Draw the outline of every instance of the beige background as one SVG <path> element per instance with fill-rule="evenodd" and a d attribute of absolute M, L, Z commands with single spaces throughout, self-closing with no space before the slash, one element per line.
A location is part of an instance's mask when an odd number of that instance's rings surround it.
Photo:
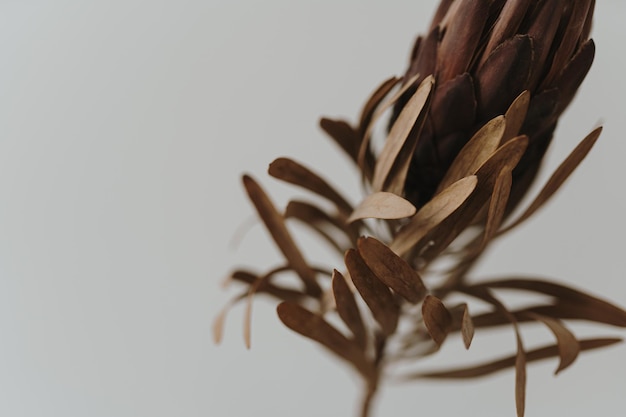
<path fill-rule="evenodd" d="M 219 281 L 233 265 L 271 266 L 279 259 L 260 226 L 253 226 L 235 250 L 229 242 L 253 217 L 238 178 L 243 171 L 253 173 L 279 203 L 298 192 L 267 177 L 263 171 L 274 157 L 288 155 L 318 169 L 356 200 L 359 181 L 316 126 L 320 115 L 356 117 L 363 99 L 384 78 L 403 71 L 414 36 L 426 28 L 436 1 L 277 1 L 1 0 L 0 13 L 0 415 L 18 417 L 53 416 L 163 417 L 168 416 L 349 416 L 357 394 L 356 378 L 339 362 L 278 324 L 272 302 L 256 302 L 251 352 L 242 348 L 240 307 L 230 316 L 223 346 L 213 346 L 210 334 L 211 321 L 230 293 L 220 290 Z M 499 245 L 481 266 L 481 276 L 513 271 L 557 277 L 626 306 L 624 239 L 626 199 L 623 192 L 626 119 L 624 115 L 626 2 L 598 1 L 594 37 L 598 45 L 596 62 L 577 98 L 561 122 L 546 165 L 552 169 L 599 120 L 606 125 L 600 142 L 557 199 L 522 229 Z M 622 415 L 626 407 L 626 345 L 584 355 L 573 367 L 554 379 L 555 360 L 530 367 L 526 415 Z M 377 416 L 412 416 L 441 410 L 441 415 L 514 415 L 513 373 L 507 372 L 486 379 L 452 384 L 423 383 L 387 388 L 376 406 Z M 431 363 L 443 364 L 513 351 L 515 340 L 509 331 L 494 337 L 479 335 L 470 353 L 452 347 Z M 549 332 L 539 328 L 528 332 L 529 344 L 552 341 Z M 605 328 L 593 334 L 625 336 L 624 330 Z M 328 259 L 322 248 L 315 255 Z"/>

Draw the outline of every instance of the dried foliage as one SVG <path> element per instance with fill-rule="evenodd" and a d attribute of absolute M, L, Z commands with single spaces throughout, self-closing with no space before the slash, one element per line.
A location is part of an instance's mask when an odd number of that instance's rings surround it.
<path fill-rule="evenodd" d="M 496 239 L 524 222 L 548 201 L 583 160 L 600 135 L 601 127 L 588 134 L 563 162 L 528 206 L 517 211 L 535 178 L 560 116 L 574 96 L 593 60 L 594 45 L 589 36 L 594 0 L 531 0 L 443 0 L 426 35 L 417 39 L 405 77 L 386 79 L 367 100 L 356 125 L 323 117 L 321 127 L 350 158 L 363 180 L 365 197 L 354 205 L 322 177 L 294 160 L 280 157 L 269 166 L 269 175 L 304 189 L 325 201 L 325 207 L 313 201 L 290 201 L 284 211 L 279 210 L 255 180 L 246 175 L 243 180 L 247 194 L 286 262 L 260 275 L 245 270 L 234 271 L 230 277 L 248 288 L 227 305 L 215 322 L 215 340 L 221 340 L 226 311 L 239 300 L 248 303 L 244 329 L 246 344 L 250 344 L 250 316 L 253 296 L 262 292 L 279 300 L 278 317 L 288 328 L 318 343 L 351 365 L 364 379 L 366 388 L 361 415 L 366 416 L 381 378 L 390 376 L 387 365 L 405 359 L 412 361 L 436 352 L 449 336 L 459 334 L 468 350 L 475 332 L 510 324 L 516 333 L 515 355 L 463 368 L 434 371 L 409 371 L 394 377 L 406 380 L 425 378 L 474 378 L 512 367 L 515 371 L 515 393 L 517 416 L 524 415 L 526 363 L 550 357 L 560 358 L 556 374 L 571 365 L 582 351 L 604 347 L 620 341 L 614 338 L 578 339 L 562 321 L 581 320 L 626 328 L 626 310 L 585 293 L 541 278 L 508 277 L 492 280 L 470 277 L 471 267 Z M 343 256 L 345 265 L 327 265 L 328 272 L 314 267 L 306 260 L 306 252 L 296 245 L 285 220 L 298 219 L 318 233 Z M 521 329 L 526 323 L 540 323 L 553 333 L 556 344 L 533 350 L 525 349 Z M 511 310 L 498 296 L 500 288 L 540 295 L 536 305 Z M 375 152 L 372 146 L 374 126 L 390 108 L 392 113 L 382 151 Z M 472 315 L 467 303 L 450 305 L 450 295 L 478 300 L 492 308 L 488 311 Z M 283 272 L 294 272 L 298 286 L 288 288 L 271 280 Z M 346 325 L 338 329 L 328 317 L 334 314 Z M 440 259 L 447 261 L 445 270 L 433 268 Z"/>

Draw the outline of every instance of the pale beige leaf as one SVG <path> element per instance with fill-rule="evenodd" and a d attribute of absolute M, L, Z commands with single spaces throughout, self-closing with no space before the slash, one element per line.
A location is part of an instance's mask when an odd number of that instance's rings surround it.
<path fill-rule="evenodd" d="M 366 156 L 368 153 L 371 134 L 374 126 L 380 117 L 410 88 L 413 87 L 419 77 L 418 73 L 410 79 L 397 91 L 387 100 L 378 107 L 373 115 L 369 119 L 367 126 L 361 126 L 361 130 L 364 129 L 363 137 L 358 154 L 357 163 L 363 172 L 366 168 Z"/>
<path fill-rule="evenodd" d="M 418 134 L 409 139 L 409 134 L 416 124 L 419 118 L 424 119 L 424 116 L 428 109 L 427 105 L 433 89 L 434 81 L 434 77 L 430 76 L 423 81 L 404 107 L 392 127 L 376 163 L 372 183 L 374 191 L 390 191 L 388 185 L 393 184 L 396 178 L 400 178 L 406 175 L 405 168 L 408 169 L 407 161 L 412 157 L 415 146 L 417 142 Z"/>
<path fill-rule="evenodd" d="M 404 260 L 397 255 L 383 243 L 372 237 L 363 237 L 358 240 L 358 250 L 367 265 L 382 282 L 408 301 L 412 303 L 418 303 L 425 297 L 427 290 L 422 281 L 418 273 Z"/>
<path fill-rule="evenodd" d="M 422 314 L 425 325 L 430 335 L 437 345 L 441 346 L 452 327 L 452 317 L 449 311 L 437 297 L 431 295 L 427 295 L 422 304 Z"/>
<path fill-rule="evenodd" d="M 287 327 L 296 332 L 319 343 L 337 355 L 350 363 L 362 374 L 369 379 L 375 371 L 374 366 L 368 360 L 365 355 L 356 342 L 349 339 L 327 322 L 320 316 L 309 311 L 299 305 L 287 302 L 283 302 L 278 306 L 277 311 L 279 318 Z"/>
<path fill-rule="evenodd" d="M 580 143 L 555 171 L 534 200 L 523 213 L 519 218 L 514 221 L 500 232 L 502 234 L 514 228 L 530 217 L 551 198 L 587 155 L 599 137 L 603 127 L 598 127 L 586 137 Z"/>
<path fill-rule="evenodd" d="M 525 120 L 530 101 L 530 93 L 528 90 L 524 90 L 512 103 L 505 114 L 505 130 L 503 134 L 501 144 L 505 143 L 511 139 L 519 135 L 521 129 Z"/>
<path fill-rule="evenodd" d="M 512 184 L 512 171 L 506 168 L 501 171 L 496 180 L 489 205 L 487 217 L 483 234 L 483 238 L 480 247 L 484 248 L 488 243 L 496 234 L 501 224 L 505 214 Z"/>
<path fill-rule="evenodd" d="M 372 313 L 373 318 L 378 322 L 382 330 L 385 335 L 391 335 L 395 330 L 397 326 L 399 317 L 399 306 L 390 290 L 372 271 L 365 262 L 359 253 L 353 249 L 349 249 L 345 255 L 345 263 L 347 267 L 353 283 L 368 307 Z"/>
<path fill-rule="evenodd" d="M 436 195 L 426 204 L 419 210 L 415 216 L 411 218 L 410 222 L 399 231 L 389 246 L 393 251 L 401 256 L 406 254 L 432 230 L 455 211 L 464 203 L 474 190 L 477 184 L 477 176 L 469 176 L 454 183 Z"/>
<path fill-rule="evenodd" d="M 353 293 L 342 274 L 335 269 L 332 278 L 332 287 L 337 311 L 340 317 L 351 331 L 354 337 L 354 341 L 358 344 L 361 349 L 365 350 L 367 339 L 366 329 Z"/>
<path fill-rule="evenodd" d="M 442 190 L 462 178 L 475 174 L 478 169 L 500 145 L 502 137 L 505 131 L 506 122 L 504 116 L 498 116 L 487 123 L 477 132 L 473 136 L 460 151 L 438 186 L 438 190 Z"/>
<path fill-rule="evenodd" d="M 387 219 L 399 219 L 409 217 L 415 214 L 416 210 L 415 206 L 403 198 L 395 194 L 387 192 L 376 192 L 368 195 L 352 213 L 348 219 L 348 222 L 353 222 L 357 220 L 368 218 Z"/>
<path fill-rule="evenodd" d="M 267 195 L 254 179 L 247 175 L 243 175 L 243 182 L 249 197 L 268 230 L 279 248 L 291 266 L 301 278 L 307 289 L 307 293 L 314 296 L 318 296 L 322 293 L 321 289 L 316 280 L 315 273 L 307 263 L 292 238 L 285 224 L 284 219 L 276 209 Z"/>
<path fill-rule="evenodd" d="M 268 172 L 271 176 L 289 183 L 296 185 L 313 192 L 327 199 L 335 204 L 340 211 L 348 215 L 353 211 L 352 206 L 344 197 L 323 179 L 313 172 L 299 163 L 289 158 L 278 158 L 269 165 Z"/>
<path fill-rule="evenodd" d="M 535 320 L 539 321 L 546 325 L 552 332 L 556 338 L 560 361 L 558 368 L 555 371 L 555 375 L 569 366 L 575 361 L 580 351 L 580 344 L 572 332 L 564 326 L 560 320 L 534 313 L 525 313 Z"/>

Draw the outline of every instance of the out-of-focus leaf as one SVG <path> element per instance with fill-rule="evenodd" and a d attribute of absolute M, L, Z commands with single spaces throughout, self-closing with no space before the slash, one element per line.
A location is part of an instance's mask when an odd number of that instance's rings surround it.
<path fill-rule="evenodd" d="M 331 186 L 323 179 L 302 165 L 288 158 L 278 158 L 270 164 L 268 172 L 271 176 L 289 183 L 299 186 L 315 193 L 327 199 L 335 204 L 339 210 L 347 216 L 352 212 L 352 205 L 344 199 L 342 195 Z"/>
<path fill-rule="evenodd" d="M 307 293 L 313 296 L 318 296 L 322 293 L 321 289 L 316 280 L 315 273 L 307 263 L 292 238 L 285 224 L 284 219 L 276 209 L 267 195 L 254 179 L 247 175 L 243 175 L 243 182 L 249 197 L 274 240 L 290 265 L 299 275 L 306 287 Z"/>
<path fill-rule="evenodd" d="M 367 359 L 365 355 L 356 342 L 349 339 L 327 322 L 320 316 L 309 311 L 299 305 L 288 302 L 283 302 L 278 306 L 277 310 L 279 318 L 287 327 L 296 332 L 319 343 L 350 363 L 362 374 L 368 379 L 375 371 L 373 366 Z"/>
<path fill-rule="evenodd" d="M 441 346 L 452 327 L 452 317 L 449 311 L 439 299 L 431 295 L 427 295 L 422 304 L 422 314 L 425 326 L 434 341 L 440 346 Z"/>
<path fill-rule="evenodd" d="M 227 314 L 235 303 L 243 299 L 247 295 L 247 291 L 233 298 L 223 307 L 215 318 L 212 328 L 214 343 L 218 344 L 222 342 L 223 337 L 224 327 L 224 323 L 226 319 Z"/>
<path fill-rule="evenodd" d="M 428 110 L 428 104 L 434 84 L 434 79 L 431 75 L 423 81 L 404 107 L 392 127 L 376 163 L 372 184 L 374 191 L 388 191 L 401 194 L 409 164 L 419 135 L 408 135 L 416 125 L 419 131 Z"/>
<path fill-rule="evenodd" d="M 407 254 L 426 235 L 462 205 L 475 189 L 477 182 L 476 176 L 469 176 L 454 183 L 436 195 L 426 204 L 421 208 L 408 224 L 403 227 L 396 235 L 390 246 L 393 251 L 401 256 Z"/>
<path fill-rule="evenodd" d="M 382 282 L 411 303 L 418 303 L 423 299 L 427 291 L 418 273 L 403 259 L 398 256 L 389 248 L 381 242 L 372 237 L 367 237 L 358 239 L 358 251 L 367 265 Z"/>
<path fill-rule="evenodd" d="M 366 330 L 357 304 L 353 294 L 344 277 L 341 273 L 335 270 L 332 279 L 332 285 L 337 311 L 340 317 L 351 331 L 354 337 L 354 340 L 363 351 L 365 350 L 367 338 Z"/>
<path fill-rule="evenodd" d="M 566 328 L 559 320 L 533 313 L 526 313 L 533 319 L 539 321 L 546 325 L 552 332 L 555 336 L 557 340 L 557 344 L 560 360 L 559 365 L 555 372 L 555 375 L 569 366 L 575 361 L 580 351 L 580 345 L 578 341 L 571 331 Z"/>
<path fill-rule="evenodd" d="M 610 303 L 580 291 L 551 282 L 541 280 L 522 278 L 511 278 L 485 282 L 475 285 L 481 287 L 496 288 L 519 289 L 537 292 L 555 297 L 558 301 L 555 305 L 541 306 L 525 310 L 556 318 L 569 318 L 584 319 L 609 324 L 620 327 L 626 327 L 626 311 Z"/>
<path fill-rule="evenodd" d="M 439 186 L 439 190 L 446 188 L 451 184 L 462 178 L 475 174 L 476 171 L 500 145 L 506 124 L 504 116 L 498 116 L 487 123 L 473 136 L 461 150 L 446 173 Z"/>
<path fill-rule="evenodd" d="M 263 280 L 262 277 L 244 270 L 237 270 L 230 275 L 230 279 L 248 284 L 250 287 L 255 286 L 256 288 L 256 293 L 265 293 L 273 296 L 282 301 L 298 301 L 308 296 L 304 293 L 294 289 L 284 288 L 271 283 L 269 280 Z M 272 275 L 287 271 L 292 271 L 292 267 L 286 266 L 274 269 L 263 276 Z"/>
<path fill-rule="evenodd" d="M 586 137 L 583 140 L 561 164 L 547 182 L 534 200 L 523 213 L 519 218 L 514 221 L 508 226 L 503 229 L 500 233 L 504 233 L 517 226 L 534 214 L 535 212 L 549 200 L 587 155 L 597 140 L 603 128 L 599 127 L 594 130 Z"/>
<path fill-rule="evenodd" d="M 454 307 L 449 310 L 453 320 L 452 321 L 451 332 L 459 328 L 466 349 L 469 349 L 475 332 L 473 321 L 466 303 L 462 303 Z"/>
<path fill-rule="evenodd" d="M 389 93 L 402 79 L 394 76 L 384 81 L 372 94 L 363 107 L 359 123 L 359 128 L 361 135 L 365 136 L 365 132 L 372 120 L 375 111 L 382 101 Z M 356 156 L 358 156 L 358 148 L 357 150 Z"/>
<path fill-rule="evenodd" d="M 517 355 L 512 355 L 501 359 L 483 364 L 451 370 L 419 373 L 411 375 L 407 375 L 404 379 L 409 380 L 423 378 L 452 378 L 456 379 L 463 378 L 474 378 L 488 375 L 511 367 L 515 365 Z M 558 345 L 551 345 L 526 352 L 526 362 L 528 363 L 549 358 L 554 357 L 559 355 Z M 591 350 L 608 346 L 621 342 L 621 338 L 597 338 L 593 339 L 584 339 L 579 341 L 581 351 Z"/>
<path fill-rule="evenodd" d="M 346 122 L 342 120 L 335 120 L 327 118 L 322 118 L 320 121 L 320 126 L 355 162 L 358 156 L 358 151 L 360 147 L 361 138 L 356 130 Z"/>
<path fill-rule="evenodd" d="M 395 194 L 387 192 L 376 192 L 368 195 L 352 213 L 348 219 L 349 222 L 366 218 L 391 219 L 399 219 L 409 217 L 415 214 L 416 210 L 415 206 L 403 198 Z"/>
<path fill-rule="evenodd" d="M 372 313 L 373 318 L 380 324 L 382 330 L 385 335 L 391 335 L 395 330 L 397 326 L 399 317 L 399 306 L 389 288 L 381 281 L 377 277 L 368 266 L 358 252 L 353 249 L 349 249 L 345 255 L 345 263 L 355 286 Z"/>

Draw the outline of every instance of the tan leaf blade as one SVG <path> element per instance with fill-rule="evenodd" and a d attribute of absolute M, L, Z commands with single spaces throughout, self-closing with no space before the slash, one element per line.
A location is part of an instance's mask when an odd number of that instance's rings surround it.
<path fill-rule="evenodd" d="M 348 222 L 367 218 L 388 219 L 399 219 L 409 217 L 415 214 L 416 210 L 415 206 L 403 198 L 395 194 L 387 192 L 375 192 L 368 195 L 352 213 L 348 219 Z"/>
<path fill-rule="evenodd" d="M 430 335 L 437 345 L 441 346 L 452 327 L 452 317 L 449 311 L 439 299 L 431 295 L 427 295 L 422 304 L 422 314 L 425 325 Z"/>
<path fill-rule="evenodd" d="M 496 179 L 492 195 L 489 206 L 481 248 L 484 248 L 492 238 L 496 235 L 504 217 L 512 185 L 512 170 L 505 168 L 500 173 Z"/>
<path fill-rule="evenodd" d="M 291 266 L 301 278 L 306 287 L 308 294 L 315 296 L 321 295 L 322 291 L 316 280 L 315 273 L 308 265 L 292 238 L 285 224 L 284 219 L 276 209 L 267 195 L 254 179 L 247 175 L 243 175 L 243 182 L 249 197 L 268 230 L 279 248 Z"/>
<path fill-rule="evenodd" d="M 451 370 L 420 373 L 406 376 L 406 379 L 431 378 L 473 378 L 485 376 L 515 366 L 517 355 L 512 355 L 501 359 L 489 362 L 484 364 Z M 550 358 L 559 355 L 558 346 L 555 344 L 532 350 L 526 352 L 526 362 L 528 363 Z M 581 351 L 591 350 L 608 346 L 621 342 L 623 339 L 615 338 L 597 338 L 595 339 L 584 339 L 579 341 Z"/>
<path fill-rule="evenodd" d="M 506 124 L 504 116 L 498 116 L 487 123 L 471 138 L 461 150 L 446 173 L 439 185 L 438 190 L 442 190 L 460 179 L 474 174 L 481 165 L 493 154 L 500 144 L 504 133 Z"/>
<path fill-rule="evenodd" d="M 343 275 L 336 270 L 333 272 L 332 283 L 333 293 L 335 298 L 336 308 L 340 317 L 350 330 L 354 336 L 354 340 L 363 351 L 365 350 L 367 339 L 366 329 L 353 293 L 349 287 Z"/>
<path fill-rule="evenodd" d="M 224 326 L 227 314 L 235 303 L 241 300 L 246 296 L 247 292 L 245 292 L 230 300 L 220 311 L 214 320 L 212 327 L 213 339 L 215 344 L 220 344 L 223 338 Z"/>
<path fill-rule="evenodd" d="M 571 331 L 564 326 L 559 320 L 533 313 L 526 313 L 533 319 L 539 321 L 546 325 L 553 333 L 557 340 L 557 344 L 560 360 L 559 366 L 555 371 L 555 375 L 569 366 L 575 361 L 580 351 L 580 345 L 578 341 Z"/>
<path fill-rule="evenodd" d="M 306 294 L 296 290 L 278 286 L 268 281 L 257 282 L 263 278 L 246 271 L 239 270 L 232 273 L 230 279 L 248 284 L 251 287 L 256 285 L 256 293 L 265 293 L 273 296 L 282 301 L 298 301 L 306 297 Z M 277 268 L 269 273 L 276 274 L 286 271 L 292 271 L 291 267 L 287 266 L 285 267 Z"/>
<path fill-rule="evenodd" d="M 599 137 L 603 127 L 598 127 L 586 137 L 583 140 L 561 164 L 552 175 L 534 200 L 519 218 L 503 229 L 500 233 L 504 233 L 517 226 L 530 217 L 551 198 L 587 155 Z"/>
<path fill-rule="evenodd" d="M 290 201 L 288 204 L 284 214 L 285 219 L 297 219 L 316 232 L 341 254 L 345 252 L 346 248 L 339 243 L 337 234 L 339 233 L 344 236 L 351 242 L 356 242 L 356 233 L 348 226 L 346 222 L 330 215 L 316 206 L 307 202 L 297 201 Z"/>
<path fill-rule="evenodd" d="M 422 207 L 406 226 L 401 229 L 390 244 L 390 248 L 396 253 L 400 255 L 405 255 L 432 230 L 455 211 L 464 203 L 474 190 L 477 184 L 477 176 L 471 176 L 462 179 L 454 183 L 432 198 L 427 204 Z"/>
<path fill-rule="evenodd" d="M 392 127 L 376 163 L 372 184 L 374 191 L 395 191 L 389 186 L 400 181 L 403 185 L 406 174 L 405 169 L 408 169 L 408 165 L 417 141 L 418 134 L 409 139 L 409 134 L 419 120 L 424 120 L 434 83 L 434 77 L 430 76 L 423 81 L 404 107 Z M 400 195 L 401 191 L 395 193 Z"/>
<path fill-rule="evenodd" d="M 505 115 L 506 126 L 502 138 L 502 144 L 515 137 L 519 134 L 525 120 L 530 101 L 530 92 L 526 89 L 517 97 L 509 107 Z"/>
<path fill-rule="evenodd" d="M 399 317 L 399 306 L 389 288 L 382 282 L 377 277 L 371 270 L 357 251 L 352 248 L 345 253 L 345 263 L 355 286 L 371 312 L 375 320 L 379 323 L 384 334 L 391 335 L 395 330 L 397 326 Z"/>
<path fill-rule="evenodd" d="M 268 172 L 271 176 L 289 183 L 296 185 L 313 192 L 331 201 L 337 206 L 339 210 L 348 215 L 352 212 L 352 205 L 344 199 L 340 193 L 331 186 L 323 179 L 302 165 L 288 158 L 278 158 L 270 164 Z"/>
<path fill-rule="evenodd" d="M 389 248 L 381 242 L 372 237 L 358 239 L 358 251 L 367 265 L 382 282 L 411 303 L 418 303 L 425 297 L 427 290 L 422 281 L 419 275 L 406 261 L 398 256 Z"/>
<path fill-rule="evenodd" d="M 277 308 L 277 312 L 280 319 L 287 327 L 296 332 L 319 343 L 337 355 L 350 363 L 362 374 L 366 377 L 370 377 L 374 371 L 373 366 L 367 359 L 364 353 L 355 342 L 347 338 L 320 316 L 311 312 L 296 304 L 287 302 L 283 302 Z"/>

